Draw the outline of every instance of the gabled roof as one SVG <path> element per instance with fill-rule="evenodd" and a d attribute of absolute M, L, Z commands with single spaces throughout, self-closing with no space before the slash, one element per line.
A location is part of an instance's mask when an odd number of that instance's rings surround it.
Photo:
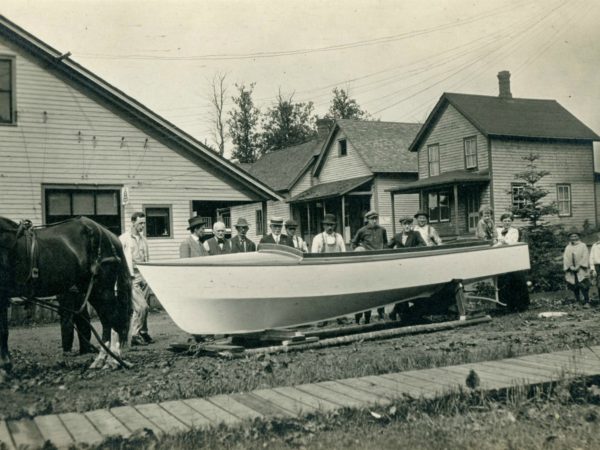
<path fill-rule="evenodd" d="M 318 139 L 314 139 L 302 144 L 274 151 L 266 154 L 246 169 L 252 175 L 278 192 L 289 191 L 295 183 L 306 170 L 311 163 L 318 152 L 323 141 Z"/>
<path fill-rule="evenodd" d="M 373 176 L 364 176 L 355 178 L 347 179 L 326 183 L 315 185 L 299 194 L 289 200 L 290 203 L 298 202 L 302 202 L 319 199 L 324 199 L 343 195 L 357 188 L 373 179 Z"/>
<path fill-rule="evenodd" d="M 130 121 L 153 132 L 154 136 L 168 147 L 180 149 L 195 162 L 201 161 L 223 175 L 232 179 L 262 198 L 282 200 L 280 196 L 268 186 L 253 177 L 236 165 L 214 152 L 203 144 L 145 106 L 72 60 L 67 56 L 53 48 L 1 15 L 0 16 L 0 37 L 11 42 L 42 63 L 45 69 L 59 76 L 64 80 L 82 89 L 91 97 L 101 100 Z"/>
<path fill-rule="evenodd" d="M 329 149 L 338 130 L 342 130 L 346 138 L 372 173 L 410 173 L 417 172 L 417 157 L 409 151 L 409 146 L 417 134 L 420 128 L 420 124 L 408 123 L 337 119 L 315 165 L 313 173 L 316 177 L 324 164 Z"/>
<path fill-rule="evenodd" d="M 432 111 L 410 147 L 410 151 L 416 151 L 418 147 L 445 108 L 447 104 L 451 104 L 485 136 L 533 139 L 575 140 L 587 140 L 591 141 L 600 140 L 599 136 L 568 111 L 555 100 L 526 99 L 451 93 L 444 93 Z"/>

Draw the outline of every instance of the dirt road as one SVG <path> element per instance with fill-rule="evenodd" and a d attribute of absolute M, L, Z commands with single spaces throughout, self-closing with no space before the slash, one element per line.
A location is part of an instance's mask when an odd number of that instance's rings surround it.
<path fill-rule="evenodd" d="M 135 365 L 131 370 L 88 370 L 92 357 L 63 357 L 60 348 L 60 331 L 58 325 L 12 329 L 10 339 L 15 368 L 10 375 L 0 374 L 0 418 L 15 418 L 52 412 L 83 411 L 97 408 L 182 398 L 197 397 L 276 386 L 327 380 L 505 357 L 596 344 L 600 344 L 600 308 L 563 303 L 568 293 L 535 295 L 531 310 L 522 314 L 498 315 L 491 322 L 471 327 L 378 341 L 361 342 L 341 347 L 267 356 L 254 356 L 231 360 L 175 354 L 168 350 L 169 343 L 186 341 L 188 336 L 176 327 L 165 313 L 151 314 L 148 325 L 156 343 L 146 347 L 128 349 L 125 357 Z M 541 311 L 562 311 L 568 313 L 562 317 L 547 319 L 537 318 Z"/>

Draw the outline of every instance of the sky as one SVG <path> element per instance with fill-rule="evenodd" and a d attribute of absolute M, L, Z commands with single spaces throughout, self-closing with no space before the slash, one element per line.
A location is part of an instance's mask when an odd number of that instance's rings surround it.
<path fill-rule="evenodd" d="M 1 0 L 0 13 L 62 53 L 71 51 L 71 58 L 205 143 L 213 144 L 209 102 L 210 82 L 216 75 L 225 74 L 228 93 L 226 109 L 231 108 L 237 85 L 255 83 L 254 100 L 263 112 L 272 105 L 279 92 L 299 102 L 313 101 L 317 115 L 326 114 L 334 87 L 345 88 L 372 117 L 385 121 L 423 122 L 443 92 L 498 95 L 498 71 L 510 70 L 513 97 L 555 99 L 600 135 L 600 78 L 597 73 L 600 62 L 600 3 L 596 0 L 334 0 L 272 1 L 160 0 Z"/>

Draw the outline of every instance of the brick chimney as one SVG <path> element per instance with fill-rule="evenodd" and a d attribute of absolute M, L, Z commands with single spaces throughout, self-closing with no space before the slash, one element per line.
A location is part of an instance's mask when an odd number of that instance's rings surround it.
<path fill-rule="evenodd" d="M 499 97 L 507 99 L 512 98 L 512 94 L 510 88 L 510 72 L 505 70 L 498 73 L 497 77 L 499 81 Z"/>
<path fill-rule="evenodd" d="M 316 120 L 318 139 L 321 140 L 326 139 L 329 134 L 333 125 L 333 120 L 331 119 L 326 118 L 322 118 Z"/>

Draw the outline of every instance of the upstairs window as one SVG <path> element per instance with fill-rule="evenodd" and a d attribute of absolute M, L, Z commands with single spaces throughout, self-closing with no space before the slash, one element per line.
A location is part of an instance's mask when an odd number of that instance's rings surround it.
<path fill-rule="evenodd" d="M 15 123 L 15 119 L 14 96 L 15 92 L 14 87 L 15 83 L 14 66 L 14 58 L 4 58 L 0 57 L 0 124 L 11 124 Z"/>
<path fill-rule="evenodd" d="M 438 144 L 428 145 L 428 160 L 429 176 L 434 176 L 440 174 L 439 148 Z"/>
<path fill-rule="evenodd" d="M 347 143 L 346 139 L 342 139 L 338 141 L 339 156 L 347 156 Z"/>
<path fill-rule="evenodd" d="M 568 184 L 557 184 L 557 200 L 558 212 L 559 216 L 572 216 L 571 203 L 571 186 Z"/>
<path fill-rule="evenodd" d="M 464 139 L 464 145 L 465 169 L 472 169 L 477 168 L 478 164 L 477 157 L 477 141 L 476 137 L 469 137 Z"/>
<path fill-rule="evenodd" d="M 172 237 L 171 228 L 171 208 L 167 205 L 158 205 L 156 206 L 144 206 L 144 213 L 146 216 L 146 238 L 168 238 Z"/>

